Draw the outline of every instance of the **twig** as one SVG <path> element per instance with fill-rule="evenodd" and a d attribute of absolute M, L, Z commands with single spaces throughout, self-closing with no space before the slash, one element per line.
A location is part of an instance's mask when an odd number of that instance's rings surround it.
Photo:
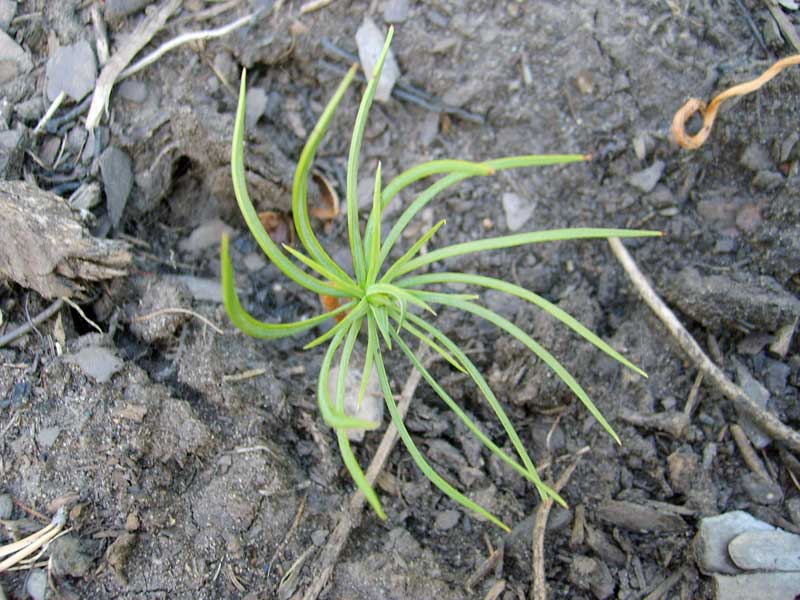
<path fill-rule="evenodd" d="M 741 454 L 743 459 L 752 472 L 761 477 L 766 481 L 773 481 L 763 463 L 754 450 L 743 429 L 737 424 L 731 424 L 729 429 L 736 444 Z"/>
<path fill-rule="evenodd" d="M 737 409 L 745 414 L 766 434 L 776 441 L 784 443 L 796 452 L 800 452 L 800 434 L 784 424 L 774 415 L 756 404 L 743 390 L 728 379 L 720 368 L 715 365 L 703 351 L 694 339 L 682 325 L 674 314 L 658 296 L 618 238 L 610 238 L 609 242 L 614 253 L 643 299 L 675 338 L 681 347 L 707 379 L 713 383 L 734 405 Z"/>
<path fill-rule="evenodd" d="M 307 2 L 302 5 L 300 10 L 301 14 L 306 14 L 318 10 L 327 6 L 333 2 L 333 0 L 312 0 Z"/>
<path fill-rule="evenodd" d="M 92 102 L 86 120 L 86 129 L 90 131 L 94 130 L 107 108 L 112 88 L 125 68 L 139 51 L 162 29 L 171 15 L 180 7 L 182 0 L 165 0 L 158 8 L 142 20 L 138 26 L 128 35 L 124 39 L 117 50 L 103 68 L 97 80 L 95 90 L 92 97 Z"/>
<path fill-rule="evenodd" d="M 74 309 L 87 323 L 100 333 L 103 334 L 103 330 L 93 321 L 89 318 L 81 308 L 81 307 L 67 297 L 63 297 L 64 302 Z"/>
<path fill-rule="evenodd" d="M 759 89 L 787 67 L 800 64 L 800 53 L 777 61 L 768 69 L 757 78 L 737 85 L 726 90 L 715 96 L 707 106 L 704 101 L 697 98 L 690 98 L 675 114 L 672 125 L 672 134 L 676 141 L 682 148 L 694 150 L 702 146 L 708 137 L 712 128 L 721 104 L 726 100 L 754 92 Z M 697 111 L 702 115 L 703 125 L 695 135 L 689 135 L 686 130 L 686 123 Z"/>
<path fill-rule="evenodd" d="M 62 90 L 50 105 L 45 113 L 35 127 L 33 131 L 34 134 L 38 134 L 43 130 L 47 123 L 52 117 L 66 98 L 66 92 Z"/>
<path fill-rule="evenodd" d="M 26 334 L 33 329 L 36 325 L 45 321 L 54 315 L 63 307 L 64 301 L 61 297 L 46 309 L 23 325 L 8 333 L 0 337 L 0 349 L 21 336 Z"/>
<path fill-rule="evenodd" d="M 156 61 L 168 52 L 184 44 L 194 41 L 212 39 L 224 36 L 233 31 L 254 21 L 261 13 L 265 9 L 261 9 L 238 19 L 228 24 L 215 29 L 197 31 L 183 34 L 176 37 L 161 45 L 157 49 L 124 70 L 119 76 L 119 80 L 124 79 L 138 72 Z"/>
<path fill-rule="evenodd" d="M 351 530 L 357 526 L 360 522 L 365 499 L 362 492 L 358 490 L 350 497 L 349 508 L 342 516 L 331 534 L 325 547 L 320 554 L 321 567 L 318 575 L 306 591 L 302 600 L 316 600 L 332 574 L 335 565 L 349 537 Z M 372 486 L 375 482 L 399 437 L 395 425 L 390 423 L 372 460 L 366 473 L 366 478 Z M 398 410 L 401 418 L 405 417 L 417 386 L 421 378 L 420 370 L 412 369 L 404 386 L 398 404 Z M 424 346 L 417 350 L 417 358 L 424 364 L 427 354 Z"/>
<path fill-rule="evenodd" d="M 226 383 L 237 382 L 242 381 L 260 376 L 266 373 L 266 369 L 262 368 L 253 368 L 255 369 L 250 369 L 243 372 L 231 375 L 223 375 L 222 381 Z"/>
<path fill-rule="evenodd" d="M 205 317 L 192 310 L 175 307 L 173 308 L 168 308 L 160 309 L 144 315 L 138 316 L 133 318 L 133 322 L 141 322 L 166 314 L 186 314 L 194 317 L 198 319 L 208 326 L 220 335 L 224 335 L 224 331 L 222 330 Z"/>
<path fill-rule="evenodd" d="M 547 600 L 546 584 L 544 562 L 544 538 L 548 516 L 553 504 L 552 496 L 547 496 L 540 504 L 537 510 L 534 525 L 532 539 L 532 569 L 533 579 L 529 595 L 532 600 Z M 552 488 L 558 493 L 566 485 L 578 465 L 578 458 L 572 464 L 567 467 Z"/>

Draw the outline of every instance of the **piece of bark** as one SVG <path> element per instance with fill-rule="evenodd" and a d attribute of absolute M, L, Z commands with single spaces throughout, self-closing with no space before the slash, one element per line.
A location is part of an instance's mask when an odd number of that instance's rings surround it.
<path fill-rule="evenodd" d="M 0 244 L 0 276 L 8 278 L 24 287 L 33 289 L 45 298 L 67 297 L 86 298 L 88 283 L 125 275 L 127 266 L 131 261 L 128 245 L 120 241 L 93 238 L 64 200 L 54 194 L 22 181 L 0 181 L 0 238 L 8 243 Z"/>

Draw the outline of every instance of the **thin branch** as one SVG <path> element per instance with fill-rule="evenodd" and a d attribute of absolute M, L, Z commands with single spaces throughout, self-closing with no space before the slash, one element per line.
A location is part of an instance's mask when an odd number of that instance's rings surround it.
<path fill-rule="evenodd" d="M 532 536 L 532 568 L 533 580 L 529 596 L 531 600 L 547 600 L 547 594 L 544 561 L 544 542 L 547 520 L 554 501 L 552 497 L 548 496 L 542 501 L 537 509 Z M 578 458 L 566 468 L 553 487 L 557 493 L 567 484 L 578 464 Z"/>
<path fill-rule="evenodd" d="M 171 308 L 163 308 L 144 315 L 138 316 L 133 319 L 133 322 L 141 322 L 166 314 L 184 314 L 189 315 L 201 321 L 222 336 L 224 332 L 207 318 L 194 311 L 187 309 L 176 307 Z"/>
<path fill-rule="evenodd" d="M 360 524 L 365 499 L 363 493 L 359 489 L 351 497 L 348 510 L 343 514 L 329 538 L 327 544 L 320 554 L 318 559 L 321 564 L 319 573 L 303 596 L 303 600 L 316 600 L 329 580 L 337 561 L 347 542 L 351 531 Z M 374 485 L 398 439 L 398 433 L 394 424 L 390 424 L 365 475 L 370 485 Z M 421 379 L 421 373 L 413 367 L 404 386 L 398 404 L 398 408 L 401 418 L 405 417 L 416 389 Z M 426 347 L 421 345 L 417 352 L 417 357 L 423 364 L 427 362 L 427 357 Z"/>
<path fill-rule="evenodd" d="M 800 452 L 800 434 L 780 421 L 775 415 L 757 405 L 741 388 L 728 379 L 722 370 L 714 364 L 669 308 L 655 292 L 619 239 L 610 237 L 609 242 L 615 255 L 620 262 L 642 298 L 664 324 L 684 351 L 689 356 L 706 379 L 712 382 L 722 394 L 730 400 L 736 408 L 748 416 L 761 430 L 775 441 L 784 443 L 796 452 Z"/>
<path fill-rule="evenodd" d="M 0 349 L 35 328 L 35 326 L 45 321 L 54 315 L 63 307 L 64 299 L 60 298 L 52 303 L 49 307 L 29 321 L 12 331 L 0 337 Z"/>

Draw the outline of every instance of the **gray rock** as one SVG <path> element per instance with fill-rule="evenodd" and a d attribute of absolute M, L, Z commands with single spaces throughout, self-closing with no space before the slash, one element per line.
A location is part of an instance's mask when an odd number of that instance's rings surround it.
<path fill-rule="evenodd" d="M 174 279 L 185 285 L 191 294 L 194 300 L 207 301 L 218 303 L 222 303 L 221 284 L 219 280 L 215 279 L 202 278 L 186 275 L 175 276 Z"/>
<path fill-rule="evenodd" d="M 360 406 L 358 402 L 364 365 L 364 358 L 358 355 L 357 350 L 351 358 L 349 369 L 345 378 L 344 405 L 345 414 L 371 422 L 382 423 L 384 414 L 384 402 L 377 374 L 374 365 L 368 378 L 366 391 Z M 338 364 L 330 370 L 328 381 L 328 394 L 331 399 L 335 398 L 336 388 L 339 369 Z M 347 436 L 350 441 L 359 442 L 363 441 L 365 434 L 365 429 L 347 429 Z"/>
<path fill-rule="evenodd" d="M 460 513 L 456 510 L 450 509 L 437 513 L 434 523 L 434 529 L 442 531 L 446 531 L 456 526 L 460 517 Z"/>
<path fill-rule="evenodd" d="M 389 24 L 395 24 L 404 22 L 408 18 L 409 12 L 409 0 L 386 0 L 383 7 L 383 13 L 384 21 Z"/>
<path fill-rule="evenodd" d="M 257 122 L 266 112 L 268 101 L 268 97 L 266 91 L 259 87 L 249 87 L 246 93 L 246 110 L 245 123 L 248 130 L 254 128 Z"/>
<path fill-rule="evenodd" d="M 627 183 L 645 193 L 651 192 L 655 187 L 664 172 L 665 162 L 656 159 L 651 166 L 628 177 Z"/>
<path fill-rule="evenodd" d="M 536 201 L 523 198 L 511 192 L 505 192 L 502 197 L 502 203 L 506 219 L 507 226 L 510 231 L 517 231 L 523 227 L 533 214 L 536 206 Z"/>
<path fill-rule="evenodd" d="M 36 436 L 37 442 L 42 448 L 46 449 L 54 444 L 61 430 L 61 428 L 57 426 L 52 426 L 40 430 Z"/>
<path fill-rule="evenodd" d="M 584 590 L 590 590 L 597 600 L 604 600 L 612 595 L 614 591 L 615 584 L 608 567 L 603 563 L 594 558 L 583 556 L 575 556 L 570 566 L 569 577 L 571 583 Z"/>
<path fill-rule="evenodd" d="M 28 595 L 34 600 L 43 600 L 47 597 L 48 581 L 48 575 L 46 571 L 42 569 L 32 569 L 28 575 L 25 585 L 25 589 Z"/>
<path fill-rule="evenodd" d="M 141 104 L 147 99 L 148 91 L 147 85 L 142 81 L 131 79 L 126 79 L 115 88 L 120 97 L 130 102 Z"/>
<path fill-rule="evenodd" d="M 82 577 L 88 573 L 92 566 L 93 562 L 92 558 L 82 549 L 79 538 L 71 534 L 67 534 L 56 539 L 49 546 L 54 574 L 58 576 L 67 575 L 74 577 Z"/>
<path fill-rule="evenodd" d="M 745 150 L 740 159 L 740 164 L 750 170 L 754 171 L 769 170 L 774 168 L 773 162 L 766 148 L 757 142 L 752 142 Z"/>
<path fill-rule="evenodd" d="M 783 491 L 779 485 L 760 476 L 753 473 L 746 473 L 740 478 L 745 491 L 752 502 L 763 505 L 774 505 L 780 503 L 783 498 Z"/>
<path fill-rule="evenodd" d="M 17 128 L 0 132 L 0 179 L 15 179 L 19 176 L 22 164 L 24 140 L 26 136 L 24 127 L 20 125 Z"/>
<path fill-rule="evenodd" d="M 770 392 L 750 374 L 749 370 L 743 365 L 737 361 L 736 368 L 738 382 L 743 391 L 761 408 L 765 410 L 770 397 Z M 761 449 L 765 447 L 771 442 L 771 438 L 761 431 L 761 429 L 745 414 L 739 412 L 740 424 L 750 440 L 756 448 Z"/>
<path fill-rule="evenodd" d="M 28 72 L 34 67 L 31 59 L 27 52 L 22 48 L 4 31 L 0 31 L 0 85 L 11 81 L 20 75 Z"/>
<path fill-rule="evenodd" d="M 192 253 L 196 253 L 213 246 L 215 247 L 219 245 L 222 235 L 226 233 L 229 237 L 233 237 L 236 232 L 234 229 L 219 219 L 212 219 L 193 230 L 189 237 L 184 239 L 179 242 L 178 247 L 183 252 Z"/>
<path fill-rule="evenodd" d="M 736 537 L 746 532 L 753 531 L 775 531 L 774 527 L 757 519 L 743 511 L 733 511 L 718 516 L 701 519 L 699 527 L 693 543 L 698 566 L 701 571 L 706 574 L 720 573 L 732 575 L 741 572 L 732 561 L 728 553 L 728 545 Z"/>
<path fill-rule="evenodd" d="M 154 1 L 152 0 L 106 0 L 104 15 L 107 20 L 111 22 L 117 22 L 134 13 L 140 10 Z"/>
<path fill-rule="evenodd" d="M 796 526 L 800 527 L 800 497 L 793 497 L 786 500 L 785 505 L 788 512 L 791 520 Z"/>
<path fill-rule="evenodd" d="M 765 383 L 768 389 L 777 396 L 784 394 L 788 378 L 791 372 L 791 369 L 788 364 L 771 359 L 767 359 Z"/>
<path fill-rule="evenodd" d="M 312 542 L 317 546 L 322 546 L 326 540 L 328 536 L 328 531 L 323 529 L 316 529 L 311 535 Z"/>
<path fill-rule="evenodd" d="M 800 588 L 800 573 L 748 573 L 736 576 L 718 575 L 713 575 L 714 593 L 715 600 L 751 600 L 758 599 L 791 600 L 795 598 Z"/>
<path fill-rule="evenodd" d="M 79 102 L 94 89 L 97 73 L 97 61 L 91 46 L 87 41 L 83 40 L 68 46 L 63 46 L 56 50 L 47 61 L 45 82 L 47 99 L 51 102 L 63 91 L 74 101 Z"/>
<path fill-rule="evenodd" d="M 748 571 L 754 570 L 775 571 L 800 571 L 800 536 L 780 530 L 774 531 L 752 531 L 743 533 L 732 540 L 728 546 L 728 552 L 733 562 L 741 569 Z"/>
<path fill-rule="evenodd" d="M 118 228 L 133 185 L 133 169 L 132 160 L 126 152 L 114 146 L 109 146 L 102 154 L 100 160 L 101 175 L 106 196 L 108 215 L 114 228 Z"/>
<path fill-rule="evenodd" d="M 7 32 L 11 22 L 15 15 L 17 10 L 17 4 L 16 0 L 0 0 L 0 30 Z"/>
<path fill-rule="evenodd" d="M 367 77 L 371 79 L 376 65 L 384 44 L 384 35 L 371 18 L 366 17 L 356 32 L 356 40 L 361 64 Z M 381 102 L 388 102 L 394 85 L 400 74 L 399 67 L 391 49 L 387 53 L 382 73 L 375 94 L 375 99 Z"/>
<path fill-rule="evenodd" d="M 13 506 L 14 508 L 13 500 L 10 494 L 0 494 L 0 520 L 9 520 L 13 512 Z"/>
<path fill-rule="evenodd" d="M 65 360 L 78 365 L 84 373 L 101 383 L 109 381 L 112 375 L 119 371 L 124 365 L 123 361 L 118 358 L 113 350 L 100 346 L 88 346 L 74 354 L 65 356 Z"/>

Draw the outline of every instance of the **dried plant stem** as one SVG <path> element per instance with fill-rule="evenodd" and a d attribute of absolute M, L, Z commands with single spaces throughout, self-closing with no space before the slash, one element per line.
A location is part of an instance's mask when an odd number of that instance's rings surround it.
<path fill-rule="evenodd" d="M 672 125 L 672 133 L 676 141 L 682 148 L 694 150 L 702 146 L 708 137 L 712 128 L 721 104 L 726 100 L 751 93 L 759 89 L 787 67 L 800 64 L 800 53 L 780 60 L 775 63 L 757 78 L 737 85 L 726 90 L 714 97 L 708 105 L 702 100 L 695 98 L 690 98 L 675 114 Z M 698 111 L 703 118 L 703 124 L 700 130 L 694 135 L 690 135 L 686 130 L 686 123 Z"/>
<path fill-rule="evenodd" d="M 653 289 L 619 239 L 610 237 L 609 242 L 615 255 L 620 262 L 642 298 L 664 324 L 684 351 L 692 360 L 706 379 L 712 382 L 722 394 L 730 400 L 736 408 L 746 414 L 761 430 L 775 441 L 784 443 L 795 452 L 800 452 L 800 434 L 780 421 L 775 415 L 760 407 L 738 386 L 728 379 L 722 370 L 714 364 Z"/>
<path fill-rule="evenodd" d="M 548 516 L 553 504 L 553 498 L 548 496 L 540 504 L 536 512 L 532 540 L 532 569 L 533 579 L 529 596 L 530 600 L 547 600 L 547 593 L 544 562 L 544 538 Z M 578 465 L 577 459 L 566 468 L 553 487 L 556 492 L 560 492 L 562 488 L 566 485 Z"/>
<path fill-rule="evenodd" d="M 14 330 L 0 337 L 0 349 L 21 336 L 26 334 L 33 329 L 37 325 L 45 321 L 57 313 L 63 306 L 64 302 L 64 298 L 60 298 L 55 301 L 46 309 L 32 319 L 22 325 Z"/>
<path fill-rule="evenodd" d="M 352 494 L 348 509 L 341 517 L 330 537 L 318 560 L 321 564 L 319 573 L 303 596 L 303 600 L 316 600 L 328 581 L 353 528 L 359 525 L 365 501 L 363 493 L 359 490 Z M 390 424 L 386 432 L 366 473 L 367 479 L 372 486 L 377 479 L 398 439 L 398 433 L 394 424 Z M 398 404 L 398 408 L 401 418 L 405 418 L 412 398 L 421 378 L 420 371 L 412 368 L 401 394 Z M 417 358 L 425 365 L 427 352 L 421 347 L 417 352 Z"/>

